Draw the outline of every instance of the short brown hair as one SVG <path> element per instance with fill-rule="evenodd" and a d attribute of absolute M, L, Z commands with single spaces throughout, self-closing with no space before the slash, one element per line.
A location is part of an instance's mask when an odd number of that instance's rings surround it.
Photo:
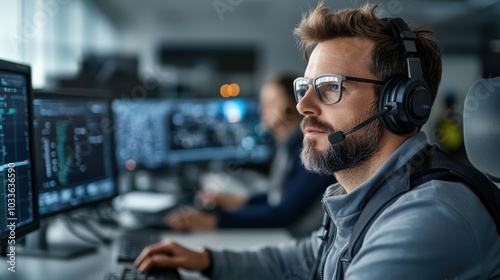
<path fill-rule="evenodd" d="M 321 0 L 317 7 L 304 16 L 294 33 L 298 38 L 307 60 L 311 51 L 318 43 L 331 39 L 342 37 L 357 37 L 369 39 L 374 45 L 371 56 L 371 61 L 368 66 L 371 72 L 379 79 L 384 81 L 396 76 L 407 76 L 406 56 L 398 41 L 394 37 L 387 21 L 376 16 L 375 11 L 379 5 L 366 4 L 358 9 L 343 9 L 331 14 Z M 416 43 L 417 51 L 421 61 L 423 75 L 435 99 L 441 78 L 442 70 L 441 53 L 433 38 L 434 32 L 423 27 L 417 28 L 410 27 L 411 31 L 415 33 L 417 37 Z"/>

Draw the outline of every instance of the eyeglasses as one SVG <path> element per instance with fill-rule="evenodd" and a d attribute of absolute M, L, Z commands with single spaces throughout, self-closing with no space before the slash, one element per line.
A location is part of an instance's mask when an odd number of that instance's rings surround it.
<path fill-rule="evenodd" d="M 382 81 L 352 77 L 333 74 L 325 74 L 319 76 L 315 78 L 309 79 L 301 77 L 295 79 L 293 84 L 295 96 L 297 103 L 304 97 L 306 93 L 309 88 L 309 85 L 313 85 L 315 93 L 319 101 L 323 104 L 328 105 L 337 103 L 341 100 L 342 94 L 342 82 L 347 80 L 366 83 L 383 84 L 385 83 Z"/>

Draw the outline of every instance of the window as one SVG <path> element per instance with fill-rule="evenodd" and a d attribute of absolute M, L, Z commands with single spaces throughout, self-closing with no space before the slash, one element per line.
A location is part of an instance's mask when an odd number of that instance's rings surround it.
<path fill-rule="evenodd" d="M 32 66 L 33 87 L 38 88 L 45 86 L 51 78 L 63 75 L 67 77 L 77 73 L 82 55 L 87 52 L 109 52 L 114 50 L 117 44 L 118 32 L 111 22 L 89 1 L 81 0 L 24 0 L 20 1 L 0 0 L 0 6 L 4 12 L 2 16 L 2 28 L 0 32 L 0 58 L 24 63 Z"/>

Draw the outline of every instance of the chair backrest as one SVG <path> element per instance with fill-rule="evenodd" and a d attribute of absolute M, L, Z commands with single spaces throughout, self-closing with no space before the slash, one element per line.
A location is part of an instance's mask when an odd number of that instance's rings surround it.
<path fill-rule="evenodd" d="M 465 147 L 468 158 L 473 165 L 495 182 L 500 182 L 500 76 L 495 78 L 481 79 L 475 82 L 470 89 L 464 102 L 463 126 Z"/>

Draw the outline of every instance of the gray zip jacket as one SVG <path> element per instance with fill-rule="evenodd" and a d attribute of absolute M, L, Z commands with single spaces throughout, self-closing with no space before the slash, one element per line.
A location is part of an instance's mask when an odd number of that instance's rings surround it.
<path fill-rule="evenodd" d="M 500 238 L 497 233 L 494 222 L 480 201 L 468 187 L 460 183 L 434 180 L 417 187 L 399 198 L 380 215 L 367 232 L 363 245 L 352 261 L 345 275 L 345 279 L 395 279 L 399 280 L 424 279 L 460 280 L 465 279 L 500 279 Z M 212 279 L 242 280 L 293 279 L 308 279 L 315 262 L 319 259 L 317 255 L 321 242 L 320 238 L 320 229 L 307 238 L 270 246 L 251 249 L 243 252 L 225 251 L 212 251 L 213 270 Z M 346 247 L 355 224 L 360 214 L 360 205 L 371 187 L 389 177 L 407 184 L 409 179 L 409 174 L 394 174 L 398 169 L 409 161 L 411 157 L 427 145 L 427 136 L 421 131 L 409 139 L 398 148 L 377 173 L 349 194 L 345 194 L 339 183 L 328 187 L 322 200 L 323 207 L 335 225 L 334 240 L 333 244 L 325 250 L 326 260 L 319 265 L 321 279 L 335 279 L 339 256 Z"/>

